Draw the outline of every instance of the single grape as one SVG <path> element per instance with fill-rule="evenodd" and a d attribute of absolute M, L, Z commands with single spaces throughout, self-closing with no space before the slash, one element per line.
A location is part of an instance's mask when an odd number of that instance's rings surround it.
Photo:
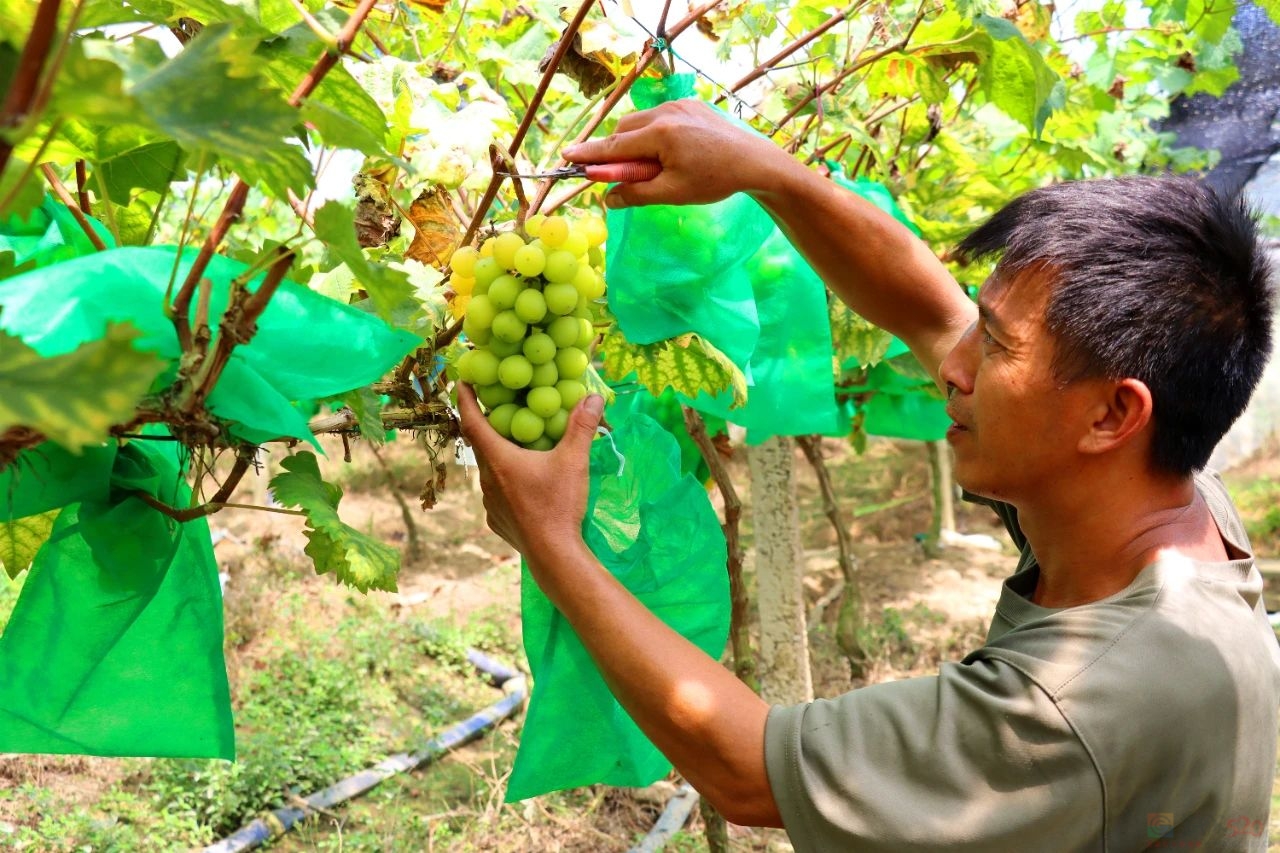
<path fill-rule="evenodd" d="M 491 238 L 482 243 L 478 251 L 480 258 L 492 258 L 494 246 Z"/>
<path fill-rule="evenodd" d="M 543 292 L 547 308 L 552 314 L 565 315 L 574 311 L 578 304 L 579 294 L 572 284 L 557 283 L 547 285 Z"/>
<path fill-rule="evenodd" d="M 540 246 L 525 245 L 514 253 L 513 266 L 522 276 L 531 277 L 541 274 L 545 266 L 546 258 L 545 254 Z"/>
<path fill-rule="evenodd" d="M 586 238 L 589 247 L 594 248 L 603 244 L 607 237 L 607 227 L 605 222 L 600 216 L 590 215 L 583 218 L 579 224 L 579 228 Z"/>
<path fill-rule="evenodd" d="M 545 430 L 544 420 L 527 408 L 521 408 L 513 414 L 510 425 L 511 437 L 523 443 L 532 443 L 542 436 Z"/>
<path fill-rule="evenodd" d="M 537 236 L 547 247 L 558 248 L 565 240 L 569 231 L 569 224 L 564 218 L 557 216 L 552 216 L 545 219 L 540 225 Z"/>
<path fill-rule="evenodd" d="M 561 396 L 555 387 L 538 387 L 530 390 L 527 395 L 526 404 L 530 410 L 544 419 L 552 416 L 561 409 Z"/>
<path fill-rule="evenodd" d="M 523 287 L 520 279 L 508 274 L 504 274 L 495 279 L 490 286 L 487 295 L 496 310 L 501 311 L 512 308 Z"/>
<path fill-rule="evenodd" d="M 576 257 L 570 253 L 562 250 L 553 251 L 547 256 L 543 276 L 548 282 L 559 283 L 572 283 L 577 274 L 579 265 Z"/>
<path fill-rule="evenodd" d="M 468 304 L 466 314 L 466 321 L 472 323 L 474 328 L 484 330 L 491 327 L 497 311 L 488 295 L 473 295 Z"/>
<path fill-rule="evenodd" d="M 511 431 L 510 427 L 512 418 L 515 413 L 520 407 L 514 403 L 508 403 L 496 406 L 488 415 L 489 423 L 498 433 L 507 438 L 511 438 Z"/>
<path fill-rule="evenodd" d="M 593 319 L 589 301 L 580 299 L 571 313 L 575 318 L 585 319 L 589 321 Z"/>
<path fill-rule="evenodd" d="M 585 371 L 589 363 L 589 359 L 583 350 L 574 347 L 559 350 L 556 355 L 555 362 L 562 378 L 567 379 L 578 379 Z"/>
<path fill-rule="evenodd" d="M 596 334 L 594 325 L 586 318 L 573 318 L 578 324 L 578 336 L 572 345 L 576 346 L 580 349 L 585 350 L 590 346 L 595 339 Z"/>
<path fill-rule="evenodd" d="M 472 246 L 463 246 L 454 251 L 449 262 L 454 275 L 472 276 L 480 253 Z"/>
<path fill-rule="evenodd" d="M 487 347 L 488 351 L 500 359 L 516 354 L 521 352 L 521 341 L 510 342 L 496 339 L 491 339 Z"/>
<path fill-rule="evenodd" d="M 585 264 L 578 264 L 577 269 L 577 274 L 573 275 L 573 285 L 582 296 L 594 301 L 596 284 L 600 278 L 600 274 Z"/>
<path fill-rule="evenodd" d="M 569 232 L 564 241 L 561 245 L 560 249 L 571 253 L 575 258 L 585 254 L 588 250 L 589 246 L 589 242 L 587 238 L 577 227 L 570 228 Z"/>
<path fill-rule="evenodd" d="M 476 391 L 479 401 L 487 408 L 492 410 L 503 404 L 515 402 L 517 392 L 498 383 L 488 385 L 476 386 Z"/>
<path fill-rule="evenodd" d="M 531 216 L 526 219 L 524 225 L 524 229 L 527 235 L 531 237 L 538 237 L 540 226 L 547 217 L 543 214 L 538 213 Z"/>
<path fill-rule="evenodd" d="M 553 358 L 544 363 L 534 365 L 532 378 L 530 382 L 530 387 L 535 388 L 541 387 L 554 386 L 559 380 L 559 373 Z"/>
<path fill-rule="evenodd" d="M 515 265 L 515 253 L 525 245 L 523 238 L 515 232 L 504 232 L 495 238 L 493 257 L 503 269 L 512 269 Z"/>
<path fill-rule="evenodd" d="M 539 365 L 553 361 L 557 353 L 557 348 L 553 339 L 545 333 L 537 333 L 530 336 L 523 341 L 522 350 L 524 355 L 531 364 Z"/>
<path fill-rule="evenodd" d="M 561 409 L 550 417 L 545 420 L 545 436 L 556 442 L 562 438 L 566 430 L 569 417 L 569 411 L 565 409 Z"/>
<path fill-rule="evenodd" d="M 543 294 L 535 289 L 530 288 L 522 291 L 515 300 L 514 308 L 515 312 L 520 319 L 531 324 L 541 321 L 547 313 L 547 306 Z"/>
<path fill-rule="evenodd" d="M 449 283 L 455 293 L 461 296 L 469 295 L 473 292 L 475 284 L 475 279 L 468 276 L 464 276 L 455 274 L 450 279 Z"/>
<path fill-rule="evenodd" d="M 490 385 L 498 381 L 498 370 L 499 364 L 498 357 L 487 350 L 478 349 L 472 351 L 468 360 L 468 370 L 472 379 L 464 379 L 471 384 L 479 386 Z"/>
<path fill-rule="evenodd" d="M 507 342 L 520 342 L 524 337 L 528 326 L 511 310 L 500 312 L 493 320 L 492 331 L 494 337 Z"/>
<path fill-rule="evenodd" d="M 469 384 L 475 384 L 474 374 L 472 368 L 475 350 L 466 350 L 458 359 L 455 366 L 460 380 Z"/>
<path fill-rule="evenodd" d="M 553 449 L 555 445 L 551 438 L 544 434 L 534 441 L 523 444 L 528 450 L 543 451 L 547 451 Z"/>
<path fill-rule="evenodd" d="M 579 322 L 578 318 L 567 316 L 559 316 L 547 326 L 546 332 L 558 348 L 563 348 L 578 345 L 577 343 L 580 337 Z"/>
<path fill-rule="evenodd" d="M 450 304 L 452 314 L 455 319 L 465 317 L 465 313 L 471 298 L 470 294 L 455 294 Z"/>
<path fill-rule="evenodd" d="M 556 383 L 556 388 L 560 393 L 563 409 L 572 410 L 587 393 L 585 385 L 576 379 L 562 379 Z"/>
<path fill-rule="evenodd" d="M 495 260 L 490 257 L 480 259 L 476 262 L 473 273 L 477 286 L 482 286 L 486 288 L 500 275 L 504 272 Z"/>
<path fill-rule="evenodd" d="M 479 346 L 484 346 L 490 343 L 492 339 L 492 334 L 489 328 L 477 327 L 475 323 L 469 318 L 464 317 L 462 329 L 463 334 L 471 341 Z"/>
<path fill-rule="evenodd" d="M 529 360 L 522 355 L 513 355 L 502 359 L 497 368 L 497 377 L 499 382 L 506 387 L 516 390 L 527 387 L 532 377 L 533 368 Z"/>
<path fill-rule="evenodd" d="M 605 255 L 601 248 L 594 246 L 587 251 L 588 263 L 599 271 L 605 267 Z"/>

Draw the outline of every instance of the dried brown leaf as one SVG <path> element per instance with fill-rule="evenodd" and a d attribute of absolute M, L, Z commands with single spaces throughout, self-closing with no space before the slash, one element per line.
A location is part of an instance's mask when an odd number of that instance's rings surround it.
<path fill-rule="evenodd" d="M 408 217 L 416 230 L 413 240 L 405 253 L 406 257 L 440 269 L 446 266 L 463 232 L 452 207 L 447 189 L 438 186 L 431 189 L 425 189 L 412 203 L 408 211 Z"/>

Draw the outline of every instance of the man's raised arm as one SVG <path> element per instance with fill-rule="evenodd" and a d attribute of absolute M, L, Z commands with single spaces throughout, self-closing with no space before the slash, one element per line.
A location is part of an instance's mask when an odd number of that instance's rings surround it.
<path fill-rule="evenodd" d="M 652 181 L 617 185 L 605 199 L 611 208 L 649 204 L 694 204 L 718 201 L 735 192 L 747 192 L 765 208 L 828 286 L 859 315 L 902 338 L 936 379 L 941 361 L 976 317 L 976 309 L 926 244 L 878 208 L 805 167 L 772 142 L 742 130 L 699 101 L 678 101 L 622 117 L 611 137 L 585 142 L 564 152 L 574 162 L 597 163 L 636 159 L 659 160 L 664 171 Z"/>

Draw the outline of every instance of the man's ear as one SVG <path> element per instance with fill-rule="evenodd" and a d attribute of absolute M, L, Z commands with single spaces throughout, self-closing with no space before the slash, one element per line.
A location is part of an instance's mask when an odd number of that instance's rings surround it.
<path fill-rule="evenodd" d="M 1094 403 L 1092 418 L 1087 431 L 1081 438 L 1078 447 L 1081 453 L 1100 454 L 1114 450 L 1126 444 L 1142 433 L 1151 422 L 1153 415 L 1153 402 L 1150 390 L 1142 381 L 1130 378 L 1119 380 L 1104 380 L 1100 383 L 1099 394 Z"/>

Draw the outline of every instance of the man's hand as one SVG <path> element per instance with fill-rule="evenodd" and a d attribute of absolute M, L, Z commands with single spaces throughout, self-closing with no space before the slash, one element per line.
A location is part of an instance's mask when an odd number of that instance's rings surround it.
<path fill-rule="evenodd" d="M 503 437 L 491 427 L 480 410 L 472 388 L 459 383 L 458 405 L 462 418 L 462 433 L 475 451 L 489 527 L 521 553 L 531 558 L 549 556 L 580 536 L 588 492 L 589 449 L 599 423 L 604 400 L 597 395 L 586 396 L 572 412 L 564 436 L 552 451 L 525 450 Z"/>
<path fill-rule="evenodd" d="M 780 174 L 800 168 L 793 158 L 775 144 L 738 127 L 710 107 L 695 100 L 679 100 L 621 117 L 612 136 L 566 148 L 563 155 L 572 162 L 588 164 L 644 159 L 660 161 L 663 171 L 651 181 L 618 184 L 605 196 L 605 204 L 614 208 L 651 204 L 703 204 L 721 200 L 734 193 L 770 190 L 778 181 Z"/>

